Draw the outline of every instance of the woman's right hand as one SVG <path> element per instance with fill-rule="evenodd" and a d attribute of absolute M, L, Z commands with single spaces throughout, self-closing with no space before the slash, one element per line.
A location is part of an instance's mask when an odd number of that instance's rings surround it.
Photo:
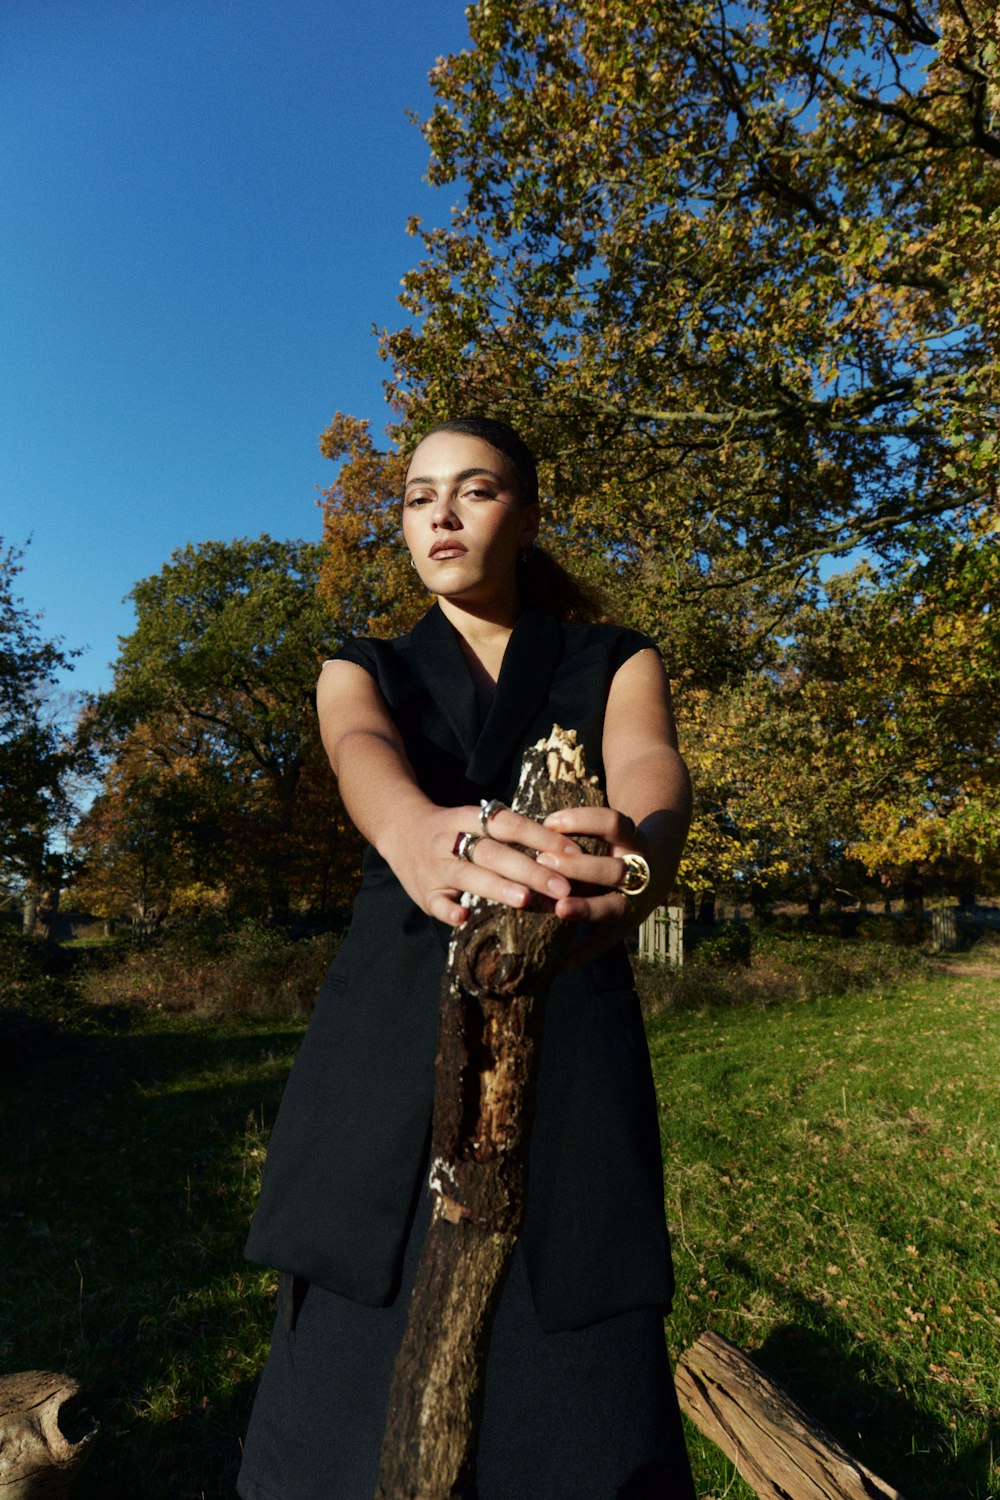
<path fill-rule="evenodd" d="M 490 816 L 488 836 L 482 837 L 478 806 L 444 807 L 433 805 L 409 819 L 405 830 L 382 852 L 407 893 L 425 913 L 452 926 L 460 926 L 469 915 L 458 899 L 465 891 L 511 907 L 548 906 L 569 895 L 572 887 L 566 877 L 537 863 L 525 849 L 557 855 L 580 855 L 580 847 L 565 835 L 505 808 Z M 477 835 L 471 859 L 461 859 L 453 852 L 462 833 Z"/>

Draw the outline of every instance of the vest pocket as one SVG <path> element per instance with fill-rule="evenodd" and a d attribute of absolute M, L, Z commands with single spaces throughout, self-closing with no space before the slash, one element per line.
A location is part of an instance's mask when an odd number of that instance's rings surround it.
<path fill-rule="evenodd" d="M 281 1317 L 282 1325 L 286 1333 L 294 1334 L 300 1311 L 310 1284 L 305 1278 L 286 1273 L 279 1273 L 278 1307 Z"/>

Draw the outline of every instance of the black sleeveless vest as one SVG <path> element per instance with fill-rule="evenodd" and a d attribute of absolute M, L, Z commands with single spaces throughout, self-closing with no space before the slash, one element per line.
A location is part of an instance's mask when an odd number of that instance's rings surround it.
<path fill-rule="evenodd" d="M 324 981 L 312 1020 L 292 1070 L 273 1130 L 260 1199 L 246 1248 L 247 1257 L 369 1305 L 385 1305 L 395 1297 L 404 1244 L 427 1160 L 441 976 L 450 929 L 419 911 L 376 851 L 369 846 L 350 929 Z M 658 1111 L 641 1016 L 623 946 L 589 965 L 558 978 L 547 1001 L 525 1219 L 520 1242 L 537 1314 L 549 1332 L 580 1327 L 638 1306 L 669 1303 L 673 1284 L 663 1206 Z M 409 635 L 391 641 L 357 640 L 337 654 L 361 665 L 375 678 L 401 734 L 420 786 L 439 805 L 466 805 L 494 795 L 511 801 L 524 748 L 558 725 L 578 729 L 589 769 L 603 778 L 602 742 L 605 704 L 617 667 L 652 641 L 632 631 L 610 626 L 561 623 L 537 609 L 520 615 L 508 644 L 493 704 L 480 724 L 473 683 L 455 633 L 436 605 Z"/>

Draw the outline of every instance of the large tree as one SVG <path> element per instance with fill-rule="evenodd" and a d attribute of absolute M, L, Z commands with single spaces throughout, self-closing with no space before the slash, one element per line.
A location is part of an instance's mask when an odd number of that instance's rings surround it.
<path fill-rule="evenodd" d="M 919 883 L 959 896 L 1000 889 L 1000 708 L 995 687 L 1000 675 L 1000 551 L 996 521 L 949 549 L 935 535 L 932 550 L 882 585 L 868 562 L 828 580 L 823 594 L 795 613 L 769 672 L 748 675 L 742 682 L 684 694 L 688 754 L 699 791 L 699 805 L 684 868 L 688 883 L 740 890 L 754 886 L 818 900 L 836 885 L 886 894 Z"/>
<path fill-rule="evenodd" d="M 113 891 L 138 921 L 151 900 L 158 915 L 208 899 L 232 912 L 252 912 L 284 921 L 293 906 L 331 906 L 342 897 L 357 858 L 316 733 L 313 690 L 320 663 L 337 645 L 342 631 L 318 593 L 320 548 L 316 545 L 265 538 L 188 546 L 131 591 L 137 617 L 135 630 L 123 640 L 112 689 L 93 701 L 85 735 L 102 746 L 110 761 L 104 788 L 78 839 L 90 852 L 86 885 L 109 906 Z"/>
<path fill-rule="evenodd" d="M 887 6 L 771 0 L 759 7 L 639 0 L 487 0 L 469 9 L 471 48 L 439 62 L 431 76 L 438 101 L 426 126 L 433 182 L 462 185 L 448 226 L 421 232 L 425 257 L 403 283 L 413 324 L 383 337 L 393 395 L 412 424 L 467 406 L 510 411 L 549 455 L 549 492 L 570 527 L 664 579 L 669 594 L 700 591 L 859 544 L 891 554 L 911 524 L 947 514 L 960 520 L 994 498 L 998 402 L 1000 151 L 997 14 L 993 5 L 946 0 L 933 18 L 908 0 Z"/>
<path fill-rule="evenodd" d="M 429 423 L 468 409 L 512 418 L 542 454 L 547 536 L 576 568 L 604 587 L 612 611 L 656 635 L 675 681 L 700 800 L 684 874 L 693 886 L 730 882 L 816 889 L 856 859 L 898 871 L 904 842 L 878 843 L 893 828 L 943 828 L 919 814 L 922 772 L 905 781 L 905 740 L 893 742 L 894 793 L 878 802 L 859 770 L 879 740 L 875 684 L 892 663 L 913 716 L 923 711 L 939 762 L 957 768 L 946 825 L 971 831 L 979 813 L 959 810 L 967 772 L 959 714 L 942 726 L 937 702 L 918 684 L 914 638 L 893 642 L 909 601 L 929 632 L 956 600 L 940 583 L 924 590 L 915 571 L 926 565 L 940 582 L 963 555 L 980 554 L 997 501 L 1000 298 L 1000 23 L 993 5 L 946 0 L 933 13 L 908 0 L 884 5 L 771 0 L 755 7 L 684 0 L 483 0 L 469 8 L 470 47 L 432 70 L 436 104 L 425 126 L 432 181 L 458 191 L 449 222 L 437 230 L 410 223 L 423 255 L 403 284 L 409 324 L 381 336 L 396 418 L 385 455 L 350 418 L 337 417 L 325 439 L 329 456 L 346 460 L 328 500 L 326 530 L 335 594 L 349 577 L 363 628 L 395 628 L 405 615 L 394 508 L 401 448 Z M 831 686 L 818 641 L 825 631 L 850 633 L 863 605 L 868 646 L 840 653 L 859 681 Z M 870 562 L 865 584 L 820 584 L 829 559 L 862 547 Z M 978 622 L 983 657 L 995 672 L 997 647 Z M 988 810 L 990 790 L 978 784 L 968 806 Z M 796 630 L 812 651 L 792 650 Z"/>
<path fill-rule="evenodd" d="M 954 891 L 1000 888 L 1000 706 L 996 689 L 1000 674 L 1000 552 L 997 521 L 946 551 L 938 538 L 928 556 L 916 559 L 888 586 L 878 588 L 864 565 L 837 581 L 831 607 L 800 618 L 789 653 L 799 710 L 825 730 L 810 763 L 816 789 L 838 785 L 845 814 L 841 829 L 850 853 L 887 884 L 927 874 Z"/>

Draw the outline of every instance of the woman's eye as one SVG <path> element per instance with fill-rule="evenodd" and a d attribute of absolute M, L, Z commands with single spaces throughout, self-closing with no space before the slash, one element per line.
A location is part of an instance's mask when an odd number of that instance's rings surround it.
<path fill-rule="evenodd" d="M 429 502 L 432 497 L 430 495 L 419 493 L 414 493 L 406 497 L 404 503 L 408 508 L 420 505 Z"/>
<path fill-rule="evenodd" d="M 462 492 L 466 497 L 476 499 L 492 499 L 494 495 L 493 491 L 487 488 L 476 487 Z"/>

